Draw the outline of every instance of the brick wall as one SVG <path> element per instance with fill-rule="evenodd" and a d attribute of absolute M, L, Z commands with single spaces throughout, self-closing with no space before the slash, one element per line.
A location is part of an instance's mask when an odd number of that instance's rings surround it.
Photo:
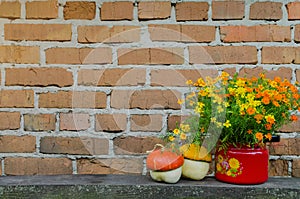
<path fill-rule="evenodd" d="M 255 76 L 265 70 L 268 77 L 278 76 L 294 81 L 300 81 L 300 2 L 289 0 L 281 1 L 277 0 L 260 2 L 254 0 L 250 1 L 157 1 L 61 0 L 19 0 L 1 1 L 0 6 L 0 174 L 5 175 L 134 173 L 145 174 L 145 152 L 161 141 L 156 137 L 174 127 L 176 121 L 186 114 L 186 110 L 176 103 L 179 98 L 183 98 L 188 89 L 184 84 L 187 79 L 195 80 L 200 76 L 215 76 L 223 70 L 231 73 L 238 72 L 242 75 Z M 300 122 L 279 129 L 283 141 L 270 145 L 270 175 L 300 177 Z"/>

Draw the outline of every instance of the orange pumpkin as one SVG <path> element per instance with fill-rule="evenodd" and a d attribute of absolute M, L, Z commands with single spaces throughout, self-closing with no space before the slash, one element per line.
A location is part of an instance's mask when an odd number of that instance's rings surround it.
<path fill-rule="evenodd" d="M 159 149 L 151 152 L 147 157 L 146 162 L 147 168 L 151 169 L 149 170 L 162 171 L 167 171 L 176 169 L 182 166 L 184 162 L 184 159 L 182 155 L 179 155 L 174 152 L 168 150 L 163 148 L 164 149 Z"/>

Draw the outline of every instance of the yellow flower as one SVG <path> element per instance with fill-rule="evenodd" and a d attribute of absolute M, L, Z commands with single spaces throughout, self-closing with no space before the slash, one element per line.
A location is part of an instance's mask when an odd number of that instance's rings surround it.
<path fill-rule="evenodd" d="M 227 176 L 231 176 L 232 174 L 232 173 L 229 169 L 226 173 Z"/>
<path fill-rule="evenodd" d="M 223 107 L 221 106 L 217 106 L 217 112 L 220 113 L 224 111 Z"/>
<path fill-rule="evenodd" d="M 169 141 L 171 141 L 171 142 L 175 140 L 175 137 L 173 136 L 169 136 Z"/>
<path fill-rule="evenodd" d="M 232 159 L 229 159 L 229 166 L 234 169 L 238 169 L 240 166 L 240 164 L 238 160 L 234 158 L 230 158 Z"/>
<path fill-rule="evenodd" d="M 188 85 L 192 85 L 193 84 L 192 80 L 187 80 L 186 83 Z"/>
<path fill-rule="evenodd" d="M 206 85 L 205 81 L 201 78 L 200 78 L 197 80 L 197 84 L 201 87 L 207 86 Z"/>
<path fill-rule="evenodd" d="M 229 102 L 224 102 L 224 106 L 227 107 L 231 106 L 230 105 Z"/>
<path fill-rule="evenodd" d="M 222 170 L 222 168 L 220 164 L 218 162 L 216 166 L 217 170 L 217 171 L 221 172 Z"/>
<path fill-rule="evenodd" d="M 218 157 L 218 162 L 221 163 L 222 163 L 224 159 L 222 155 L 218 155 L 217 159 Z"/>
<path fill-rule="evenodd" d="M 222 77 L 229 77 L 229 74 L 226 72 L 222 71 L 221 76 Z"/>
<path fill-rule="evenodd" d="M 204 108 L 205 104 L 201 102 L 198 102 L 197 105 L 196 109 L 195 107 L 195 112 L 200 113 L 204 112 L 203 111 L 203 106 Z"/>
<path fill-rule="evenodd" d="M 177 135 L 180 133 L 180 130 L 176 128 L 176 129 L 173 130 L 173 133 Z"/>
<path fill-rule="evenodd" d="M 220 122 L 216 122 L 217 127 L 222 127 L 222 123 Z"/>
<path fill-rule="evenodd" d="M 180 105 L 185 101 L 181 99 L 178 99 L 177 103 Z"/>
<path fill-rule="evenodd" d="M 277 86 L 277 82 L 275 81 L 271 81 L 270 83 L 271 87 L 275 88 Z"/>
<path fill-rule="evenodd" d="M 212 117 L 211 119 L 211 123 L 212 121 L 213 123 L 217 121 L 215 117 Z"/>
<path fill-rule="evenodd" d="M 239 79 L 238 79 L 236 83 L 236 85 L 240 87 L 244 87 L 245 85 L 245 80 Z"/>
<path fill-rule="evenodd" d="M 223 124 L 226 128 L 229 128 L 231 125 L 229 120 L 225 120 L 227 121 Z"/>
<path fill-rule="evenodd" d="M 185 132 L 189 132 L 190 130 L 190 126 L 187 124 L 180 124 L 180 129 Z"/>
<path fill-rule="evenodd" d="M 180 135 L 180 139 L 185 140 L 187 136 L 186 135 L 185 133 L 181 133 Z"/>

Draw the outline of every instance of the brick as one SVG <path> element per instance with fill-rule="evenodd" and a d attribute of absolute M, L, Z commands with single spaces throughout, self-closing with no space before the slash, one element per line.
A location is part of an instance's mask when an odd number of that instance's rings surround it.
<path fill-rule="evenodd" d="M 97 43 L 101 42 L 106 43 L 125 43 L 136 42 L 140 41 L 140 28 L 137 26 L 114 26 L 110 27 L 106 26 L 79 26 L 78 29 L 78 42 L 83 43 Z"/>
<path fill-rule="evenodd" d="M 282 79 L 286 79 L 290 81 L 291 81 L 293 72 L 291 68 L 285 67 L 281 67 L 276 70 L 265 70 L 261 67 L 257 67 L 253 68 L 241 68 L 239 72 L 239 76 L 242 77 L 250 77 L 248 78 L 254 77 L 258 77 L 260 73 L 265 73 L 266 78 L 273 79 L 276 77 L 280 77 Z"/>
<path fill-rule="evenodd" d="M 157 2 L 159 1 L 143 2 L 142 1 L 138 3 L 138 18 L 141 20 L 160 19 L 165 19 L 170 17 L 171 13 L 171 2 L 165 1 Z"/>
<path fill-rule="evenodd" d="M 148 25 L 148 29 L 150 34 L 150 37 L 152 41 L 165 41 L 186 42 L 210 42 L 214 40 L 215 40 L 215 27 L 213 26 L 188 25 L 184 25 L 180 24 L 180 25 L 167 24 L 151 24 L 153 25 Z"/>
<path fill-rule="evenodd" d="M 266 78 L 273 79 L 276 77 L 280 77 L 282 79 L 286 79 L 290 81 L 292 80 L 293 70 L 291 68 L 285 67 L 281 67 L 276 70 L 266 70 L 265 72 Z"/>
<path fill-rule="evenodd" d="M 77 19 L 86 20 L 90 20 L 95 18 L 96 10 L 96 6 L 95 2 L 90 2 L 84 1 L 78 2 L 74 1 L 70 2 L 71 1 L 67 2 L 66 3 L 63 10 L 64 18 L 65 19 L 67 20 L 72 19 Z"/>
<path fill-rule="evenodd" d="M 41 1 L 43 0 L 39 1 L 26 2 L 26 19 L 53 19 L 58 18 L 58 4 L 57 0 L 55 0 Z"/>
<path fill-rule="evenodd" d="M 295 42 L 300 42 L 300 25 L 295 25 L 295 27 L 294 38 Z"/>
<path fill-rule="evenodd" d="M 89 128 L 90 127 L 89 114 L 81 113 L 60 113 L 60 130 L 72 130 L 70 131 L 79 130 L 85 130 Z"/>
<path fill-rule="evenodd" d="M 134 7 L 133 2 L 125 1 L 123 2 L 103 2 L 101 8 L 100 12 L 100 16 L 101 20 L 105 21 L 122 20 L 133 20 L 133 9 Z"/>
<path fill-rule="evenodd" d="M 112 108 L 121 109 L 129 109 L 130 107 L 130 99 L 133 94 L 136 91 L 132 90 L 113 90 L 111 93 L 111 100 L 110 105 Z M 121 99 L 123 100 L 120 100 Z"/>
<path fill-rule="evenodd" d="M 8 63 L 27 64 L 38 64 L 40 61 L 40 51 L 39 47 L 35 46 L 0 46 L 0 63 Z"/>
<path fill-rule="evenodd" d="M 151 76 L 151 86 L 187 86 L 186 83 L 187 80 L 191 80 L 194 82 L 196 82 L 198 78 L 202 77 L 203 78 L 207 77 L 208 76 L 213 77 L 217 77 L 219 72 L 215 69 L 201 69 L 197 70 L 193 69 L 189 70 L 175 70 L 167 69 L 168 70 L 159 69 L 157 70 L 152 70 L 150 74 Z"/>
<path fill-rule="evenodd" d="M 277 160 L 270 160 L 269 163 L 269 176 L 289 176 L 288 171 L 288 162 L 287 160 L 283 160 L 279 159 Z"/>
<path fill-rule="evenodd" d="M 178 2 L 175 7 L 176 15 L 176 20 L 179 21 L 203 21 L 208 19 L 208 12 L 209 6 L 207 2 Z"/>
<path fill-rule="evenodd" d="M 34 94 L 32 90 L 0 90 L 0 108 L 33 108 L 34 106 Z"/>
<path fill-rule="evenodd" d="M 55 129 L 55 127 L 56 119 L 54 114 L 25 114 L 24 117 L 24 127 L 25 131 L 54 131 Z"/>
<path fill-rule="evenodd" d="M 184 59 L 183 50 L 182 48 L 122 48 L 118 50 L 118 64 L 121 65 L 141 65 L 145 64 L 149 65 L 166 64 L 164 65 L 177 64 L 182 64 L 184 63 Z"/>
<path fill-rule="evenodd" d="M 242 1 L 213 1 L 212 4 L 212 19 L 215 20 L 226 20 L 230 19 L 232 20 L 243 19 L 245 10 L 245 3 Z"/>
<path fill-rule="evenodd" d="M 72 86 L 73 84 L 73 77 L 72 72 L 65 70 L 67 69 L 59 68 L 9 68 L 5 70 L 6 74 L 6 80 L 5 85 L 8 86 L 54 86 L 61 87 Z"/>
<path fill-rule="evenodd" d="M 102 48 L 52 48 L 48 49 L 45 51 L 46 55 L 46 63 L 49 64 L 107 64 L 112 63 L 112 50 L 109 48 L 104 48 L 106 47 Z"/>
<path fill-rule="evenodd" d="M 294 159 L 292 165 L 292 177 L 300 177 L 300 159 Z"/>
<path fill-rule="evenodd" d="M 300 82 L 300 70 L 299 69 L 296 69 L 296 81 Z M 300 124 L 299 124 L 300 125 Z M 299 126 L 300 127 L 300 126 Z"/>
<path fill-rule="evenodd" d="M 221 40 L 224 42 L 286 42 L 291 41 L 291 31 L 289 26 L 266 25 L 265 25 L 261 25 L 257 26 L 221 26 L 220 28 Z"/>
<path fill-rule="evenodd" d="M 181 95 L 178 91 L 174 90 L 138 90 L 134 91 L 130 90 L 113 90 L 111 96 L 111 107 L 119 109 L 124 108 L 128 108 L 135 109 L 133 108 L 144 109 L 180 109 L 180 105 L 177 102 Z M 122 101 L 119 99 L 123 99 Z"/>
<path fill-rule="evenodd" d="M 134 68 L 130 69 L 105 69 L 95 70 L 83 69 L 78 72 L 78 84 L 80 85 L 91 86 L 133 86 L 144 85 L 146 81 L 146 70 L 144 69 L 137 69 Z"/>
<path fill-rule="evenodd" d="M 66 158 L 36 158 L 16 157 L 9 157 L 4 159 L 4 170 L 5 175 L 59 175 L 72 174 L 72 162 L 70 159 Z"/>
<path fill-rule="evenodd" d="M 275 142 L 270 144 L 269 151 L 271 155 L 296 155 L 300 154 L 300 138 L 281 138 L 280 142 Z"/>
<path fill-rule="evenodd" d="M 300 63 L 300 48 L 290 47 L 263 47 L 262 50 L 262 63 L 267 64 L 285 64 L 296 63 L 296 64 Z"/>
<path fill-rule="evenodd" d="M 101 158 L 103 159 L 81 159 L 77 160 L 77 170 L 78 174 L 124 174 L 128 173 L 135 174 L 141 174 L 143 169 L 143 159 L 141 158 L 117 158 L 105 159 Z"/>
<path fill-rule="evenodd" d="M 71 41 L 72 31 L 72 29 L 71 24 L 4 24 L 4 36 L 5 40 L 22 41 L 22 40 L 29 41 Z"/>
<path fill-rule="evenodd" d="M 12 130 L 19 129 L 20 127 L 20 119 L 21 117 L 19 112 L 0 112 L 0 130 Z"/>
<path fill-rule="evenodd" d="M 95 120 L 96 121 L 95 128 L 96 131 L 115 132 L 120 132 L 126 130 L 127 122 L 127 116 L 124 114 L 97 114 Z"/>
<path fill-rule="evenodd" d="M 21 5 L 19 1 L 3 1 L 1 2 L 0 3 L 0 18 L 4 18 L 15 19 L 20 18 L 21 14 Z"/>
<path fill-rule="evenodd" d="M 280 2 L 272 2 L 268 1 L 270 2 L 256 2 L 250 5 L 250 13 L 249 18 L 255 20 L 277 20 L 281 19 L 283 14 L 282 11 L 281 6 L 282 8 L 282 3 Z"/>
<path fill-rule="evenodd" d="M 156 143 L 157 144 L 164 144 L 162 140 L 156 137 L 137 137 L 131 136 L 125 137 L 121 136 L 123 137 L 118 137 L 114 138 L 113 142 L 114 144 L 114 150 L 115 154 L 121 155 L 122 154 L 142 154 L 147 152 L 148 151 L 153 149 Z"/>
<path fill-rule="evenodd" d="M 22 136 L 7 135 L 4 135 L 0 136 L 0 153 L 34 153 L 36 150 L 36 138 L 33 136 L 26 135 Z"/>
<path fill-rule="evenodd" d="M 300 2 L 291 2 L 286 5 L 288 13 L 288 19 L 291 20 L 298 20 L 300 19 L 300 15 L 299 11 L 300 7 Z"/>
<path fill-rule="evenodd" d="M 134 92 L 130 98 L 130 108 L 149 109 L 180 109 L 180 105 L 177 102 L 180 96 L 179 92 L 175 90 L 138 90 Z"/>
<path fill-rule="evenodd" d="M 101 138 L 81 137 L 42 137 L 40 141 L 40 152 L 42 153 L 53 154 L 70 154 L 91 155 L 108 155 L 109 141 L 106 139 Z"/>
<path fill-rule="evenodd" d="M 223 69 L 223 71 L 228 73 L 230 76 L 234 76 L 235 73 L 237 73 L 236 67 L 230 67 L 232 68 L 227 68 Z"/>
<path fill-rule="evenodd" d="M 195 64 L 249 64 L 256 64 L 257 62 L 257 51 L 256 47 L 252 46 L 191 46 L 190 48 L 189 46 L 189 51 L 190 63 Z"/>
<path fill-rule="evenodd" d="M 42 108 L 105 108 L 106 106 L 106 94 L 103 92 L 80 91 L 73 91 L 75 92 L 67 91 L 59 91 L 55 93 L 47 92 L 49 93 L 41 93 L 39 96 L 39 107 Z"/>
<path fill-rule="evenodd" d="M 184 121 L 184 120 L 188 118 L 188 116 L 186 115 L 169 115 L 167 121 L 167 126 L 168 124 L 167 130 L 170 131 L 168 130 L 173 130 L 180 125 L 180 123 Z"/>
<path fill-rule="evenodd" d="M 161 132 L 163 123 L 162 125 L 163 120 L 162 115 L 156 115 L 152 114 L 147 115 L 145 114 L 141 115 L 137 115 L 133 114 L 135 115 L 131 115 L 131 125 L 130 130 L 133 131 L 144 131 Z"/>
<path fill-rule="evenodd" d="M 264 69 L 261 67 L 259 67 L 249 68 L 244 67 L 240 69 L 238 73 L 238 76 L 241 77 L 245 77 L 250 78 L 255 77 L 259 77 L 259 73 L 260 74 L 264 72 Z"/>

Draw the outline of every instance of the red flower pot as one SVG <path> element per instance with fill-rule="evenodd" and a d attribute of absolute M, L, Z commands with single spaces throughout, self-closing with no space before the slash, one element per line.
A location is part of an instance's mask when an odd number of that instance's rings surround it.
<path fill-rule="evenodd" d="M 226 151 L 217 149 L 215 156 L 215 176 L 217 180 L 229 183 L 236 184 L 260 184 L 266 182 L 268 179 L 268 168 L 269 154 L 266 148 L 254 148 L 241 147 L 243 148 L 228 147 Z"/>

